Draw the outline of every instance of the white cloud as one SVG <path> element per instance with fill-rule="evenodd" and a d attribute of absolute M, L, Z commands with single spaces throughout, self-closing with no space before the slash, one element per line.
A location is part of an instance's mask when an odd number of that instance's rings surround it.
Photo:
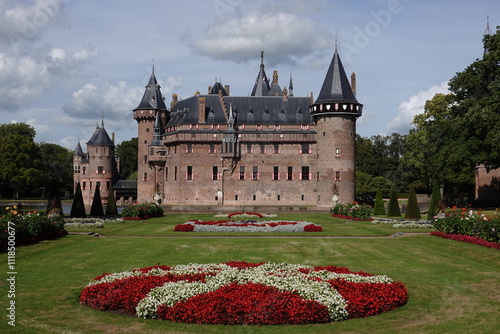
<path fill-rule="evenodd" d="M 401 102 L 398 108 L 398 115 L 389 122 L 386 128 L 387 133 L 397 132 L 400 133 L 407 133 L 412 128 L 411 124 L 415 115 L 424 113 L 424 106 L 427 101 L 433 98 L 435 94 L 440 93 L 447 94 L 449 93 L 448 86 L 448 81 L 444 81 L 438 85 L 435 85 L 424 91 L 421 91 L 411 97 L 406 101 Z"/>
<path fill-rule="evenodd" d="M 333 44 L 331 36 L 314 20 L 289 13 L 280 12 L 269 14 L 264 14 L 254 11 L 242 17 L 236 17 L 222 21 L 217 21 L 208 27 L 203 36 L 187 41 L 188 45 L 201 54 L 216 59 L 227 60 L 242 62 L 258 57 L 261 50 L 265 50 L 266 62 L 270 64 L 283 63 L 293 63 L 296 59 L 305 57 L 319 50 L 330 49 Z"/>

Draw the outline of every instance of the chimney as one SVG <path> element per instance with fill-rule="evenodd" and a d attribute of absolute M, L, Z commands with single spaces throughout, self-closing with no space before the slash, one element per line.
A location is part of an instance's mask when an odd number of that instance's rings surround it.
<path fill-rule="evenodd" d="M 113 144 L 115 141 L 115 132 L 112 132 L 112 139 L 111 137 Z"/>
<path fill-rule="evenodd" d="M 353 72 L 351 75 L 351 87 L 352 91 L 354 94 L 355 97 L 356 95 L 356 74 Z"/>
<path fill-rule="evenodd" d="M 206 122 L 205 115 L 205 110 L 206 102 L 204 97 L 199 97 L 198 100 L 198 123 L 204 123 Z"/>
<path fill-rule="evenodd" d="M 172 94 L 171 108 L 170 108 L 172 112 L 174 110 L 176 105 L 178 101 L 178 97 L 177 94 Z"/>
<path fill-rule="evenodd" d="M 278 71 L 276 70 L 273 71 L 273 76 L 272 83 L 274 84 L 278 84 Z"/>
<path fill-rule="evenodd" d="M 224 88 L 228 96 L 230 95 L 230 85 L 224 85 Z"/>
<path fill-rule="evenodd" d="M 282 94 L 283 98 L 283 101 L 288 101 L 288 91 L 286 87 L 284 87 L 283 90 L 283 96 Z"/>
<path fill-rule="evenodd" d="M 210 84 L 208 87 L 208 93 L 209 95 L 212 94 L 212 87 Z"/>

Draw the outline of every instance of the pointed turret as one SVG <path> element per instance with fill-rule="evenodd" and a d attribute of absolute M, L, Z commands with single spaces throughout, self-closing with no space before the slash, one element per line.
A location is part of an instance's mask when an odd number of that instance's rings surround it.
<path fill-rule="evenodd" d="M 161 118 L 158 112 L 157 113 L 155 119 L 155 123 L 153 128 L 154 130 L 153 141 L 148 145 L 151 146 L 163 146 L 162 139 L 161 141 L 162 132 L 163 128 Z"/>
<path fill-rule="evenodd" d="M 87 143 L 87 146 L 91 145 L 94 146 L 106 146 L 115 147 L 114 143 L 109 136 L 104 127 L 104 123 L 102 121 L 102 125 L 101 127 L 97 126 L 96 130 L 91 138 Z"/>
<path fill-rule="evenodd" d="M 152 72 L 152 73 L 148 83 L 145 87 L 146 89 L 142 98 L 141 102 L 135 110 L 144 110 L 155 109 L 166 110 L 165 102 L 160 90 L 161 87 L 158 83 L 154 73 L 154 66 Z"/>
<path fill-rule="evenodd" d="M 287 94 L 291 97 L 293 97 L 293 87 L 292 76 L 292 72 L 290 72 L 290 78 L 288 90 L 289 94 Z"/>
<path fill-rule="evenodd" d="M 489 15 L 487 15 L 487 25 L 483 35 L 486 36 L 491 36 L 492 34 L 492 32 L 490 28 L 489 21 Z M 489 50 L 485 47 L 483 51 L 483 55 L 484 57 L 487 53 L 488 55 Z"/>
<path fill-rule="evenodd" d="M 251 96 L 267 96 L 269 92 L 270 88 L 269 81 L 267 78 L 264 68 L 264 60 L 263 62 L 264 55 L 264 51 L 261 51 L 261 59 L 260 70 L 256 80 L 252 91 Z"/>
<path fill-rule="evenodd" d="M 74 152 L 74 156 L 84 156 L 84 154 L 83 150 L 79 141 L 78 142 Z"/>
<path fill-rule="evenodd" d="M 312 106 L 311 114 L 316 117 L 319 113 L 332 113 L 337 112 L 354 114 L 357 116 L 361 116 L 362 106 L 357 100 L 350 84 L 338 53 L 337 48 L 335 48 L 334 54 L 326 75 L 318 97 Z"/>

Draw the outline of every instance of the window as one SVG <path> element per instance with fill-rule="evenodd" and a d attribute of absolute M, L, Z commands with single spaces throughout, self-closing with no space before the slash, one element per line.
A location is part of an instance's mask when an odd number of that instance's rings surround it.
<path fill-rule="evenodd" d="M 240 166 L 239 173 L 239 180 L 246 180 L 245 173 L 245 166 Z"/>
<path fill-rule="evenodd" d="M 279 154 L 280 152 L 279 145 L 280 144 L 276 143 L 274 144 L 273 145 L 273 154 Z"/>
<path fill-rule="evenodd" d="M 75 174 L 79 174 L 80 172 L 80 166 L 75 166 L 74 168 L 74 172 Z"/>
<path fill-rule="evenodd" d="M 148 173 L 144 173 L 143 176 L 143 181 L 148 181 Z"/>
<path fill-rule="evenodd" d="M 309 166 L 302 166 L 300 179 L 303 180 L 310 180 L 311 178 L 311 176 L 309 170 Z"/>
<path fill-rule="evenodd" d="M 90 181 L 89 186 L 89 190 L 92 190 L 92 181 Z"/>
<path fill-rule="evenodd" d="M 98 166 L 98 169 L 96 171 L 97 174 L 105 174 L 104 167 L 105 166 Z"/>
<path fill-rule="evenodd" d="M 292 166 L 288 166 L 287 168 L 287 172 L 286 179 L 289 180 L 293 180 L 293 168 Z"/>
<path fill-rule="evenodd" d="M 273 174 L 272 179 L 275 180 L 280 180 L 279 167 L 280 166 L 274 166 L 273 169 Z"/>
<path fill-rule="evenodd" d="M 193 145 L 192 143 L 189 143 L 187 144 L 186 153 L 193 153 Z"/>
<path fill-rule="evenodd" d="M 110 188 L 110 181 L 106 181 L 106 186 L 105 190 L 109 190 Z"/>
<path fill-rule="evenodd" d="M 210 143 L 209 146 L 209 154 L 213 154 L 216 153 L 215 143 L 214 145 L 214 143 Z"/>
<path fill-rule="evenodd" d="M 148 157 L 149 156 L 145 155 L 144 154 L 143 163 L 147 163 L 148 161 Z"/>
<path fill-rule="evenodd" d="M 266 154 L 266 151 L 265 144 L 261 144 L 259 145 L 260 147 L 259 153 L 262 154 Z"/>
<path fill-rule="evenodd" d="M 252 152 L 252 146 L 249 142 L 247 145 L 246 152 L 247 154 L 251 154 Z"/>
<path fill-rule="evenodd" d="M 86 190 L 86 181 L 83 181 L 82 186 L 82 190 Z"/>
<path fill-rule="evenodd" d="M 252 180 L 259 180 L 259 177 L 258 166 L 253 166 L 252 171 Z"/>
<path fill-rule="evenodd" d="M 86 174 L 87 172 L 87 170 L 85 166 L 83 168 L 82 174 Z"/>
<path fill-rule="evenodd" d="M 341 181 L 341 175 L 340 171 L 336 171 L 335 174 L 335 181 Z"/>
<path fill-rule="evenodd" d="M 340 157 L 340 148 L 336 148 L 335 151 L 335 157 L 338 158 Z"/>
<path fill-rule="evenodd" d="M 168 167 L 165 167 L 165 181 L 168 181 Z"/>
<path fill-rule="evenodd" d="M 177 181 L 178 173 L 178 168 L 176 165 L 174 168 L 174 181 Z"/>
<path fill-rule="evenodd" d="M 301 145 L 301 149 L 299 153 L 304 154 L 310 154 L 311 152 L 309 145 L 309 143 L 302 143 Z"/>
<path fill-rule="evenodd" d="M 193 167 L 191 166 L 187 166 L 186 176 L 186 180 L 193 180 Z"/>
<path fill-rule="evenodd" d="M 102 182 L 98 181 L 96 183 L 96 189 L 100 189 L 98 190 L 101 191 L 101 183 Z"/>
<path fill-rule="evenodd" d="M 212 179 L 213 181 L 217 181 L 219 179 L 218 166 L 212 166 Z"/>

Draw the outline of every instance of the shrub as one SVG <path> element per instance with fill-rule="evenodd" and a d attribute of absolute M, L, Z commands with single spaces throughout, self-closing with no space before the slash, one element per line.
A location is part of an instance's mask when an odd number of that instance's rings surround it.
<path fill-rule="evenodd" d="M 85 207 L 84 205 L 80 182 L 78 182 L 70 213 L 70 217 L 79 218 L 85 218 L 86 216 Z"/>
<path fill-rule="evenodd" d="M 105 214 L 108 215 L 117 215 L 118 213 L 116 205 L 116 201 L 115 199 L 113 187 L 110 187 L 108 195 L 106 209 Z"/>
<path fill-rule="evenodd" d="M 96 186 L 92 203 L 90 211 L 90 216 L 104 216 L 104 212 L 101 199 L 99 187 Z"/>
<path fill-rule="evenodd" d="M 410 189 L 407 207 L 405 218 L 410 219 L 420 219 L 421 217 L 417 200 L 414 188 L 415 187 L 411 186 Z"/>
<path fill-rule="evenodd" d="M 342 216 L 359 220 L 367 220 L 371 219 L 372 211 L 371 206 L 365 205 L 361 205 L 356 202 L 350 203 L 339 203 L 334 206 L 331 210 L 331 214 L 338 216 Z"/>
<path fill-rule="evenodd" d="M 431 197 L 430 204 L 428 212 L 427 219 L 432 219 L 439 211 L 442 207 L 442 200 L 438 182 L 434 180 L 433 185 Z"/>
<path fill-rule="evenodd" d="M 388 209 L 387 214 L 388 217 L 401 217 L 401 213 L 397 197 L 395 188 L 393 187 L 391 191 L 390 200 Z"/>
<path fill-rule="evenodd" d="M 163 208 L 159 204 L 153 203 L 135 203 L 125 208 L 122 213 L 122 217 L 137 217 L 142 218 L 159 217 L 163 216 Z"/>
<path fill-rule="evenodd" d="M 374 210 L 373 208 L 374 214 L 375 215 L 386 215 L 386 212 L 382 195 L 382 192 L 380 188 L 377 191 L 375 201 Z"/>

